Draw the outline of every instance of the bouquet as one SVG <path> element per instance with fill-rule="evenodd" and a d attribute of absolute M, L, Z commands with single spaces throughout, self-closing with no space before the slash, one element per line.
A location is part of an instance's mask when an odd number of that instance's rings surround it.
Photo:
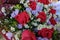
<path fill-rule="evenodd" d="M 20 2 L 16 0 L 13 2 L 12 2 L 8 0 L 8 1 L 4 3 L 6 3 L 10 4 L 8 3 L 11 3 L 8 7 L 2 6 L 0 12 L 0 25 L 1 33 L 0 34 L 7 40 L 57 40 L 57 34 L 58 32 L 56 28 L 57 23 L 56 18 L 57 20 L 56 10 L 54 6 L 50 4 L 52 3 L 48 0 L 43 1 L 45 0 L 20 0 Z M 2 2 L 1 5 L 3 4 Z M 4 4 L 6 5 L 8 5 L 6 4 Z"/>

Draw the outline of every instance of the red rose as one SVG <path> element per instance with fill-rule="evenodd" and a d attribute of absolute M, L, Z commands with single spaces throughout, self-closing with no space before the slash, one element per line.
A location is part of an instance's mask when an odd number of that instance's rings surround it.
<path fill-rule="evenodd" d="M 34 34 L 34 33 L 29 30 L 24 30 L 22 34 L 22 39 L 20 40 L 36 40 L 36 38 Z"/>
<path fill-rule="evenodd" d="M 44 12 L 40 12 L 38 16 L 36 17 L 42 19 L 39 21 L 44 22 L 46 21 L 46 14 Z"/>
<path fill-rule="evenodd" d="M 38 0 L 38 2 L 48 5 L 46 4 L 49 4 L 49 0 Z"/>
<path fill-rule="evenodd" d="M 55 20 L 54 21 L 54 17 L 51 17 L 50 19 L 50 23 L 53 25 L 57 24 Z"/>
<path fill-rule="evenodd" d="M 48 29 L 47 28 L 43 28 L 41 31 L 41 36 L 43 37 L 47 37 L 47 31 Z"/>
<path fill-rule="evenodd" d="M 56 10 L 54 9 L 52 9 L 48 12 L 54 14 L 56 13 Z"/>
<path fill-rule="evenodd" d="M 45 28 L 43 28 L 43 29 L 38 31 L 38 35 L 44 37 L 48 38 L 52 38 L 52 37 L 54 30 Z"/>
<path fill-rule="evenodd" d="M 34 1 L 30 1 L 29 4 L 31 5 L 29 5 L 32 10 L 35 10 L 36 8 L 36 2 Z"/>
<path fill-rule="evenodd" d="M 19 13 L 15 18 L 19 23 L 23 25 L 27 23 L 28 22 L 30 17 L 29 16 L 26 11 L 22 11 L 24 12 Z"/>

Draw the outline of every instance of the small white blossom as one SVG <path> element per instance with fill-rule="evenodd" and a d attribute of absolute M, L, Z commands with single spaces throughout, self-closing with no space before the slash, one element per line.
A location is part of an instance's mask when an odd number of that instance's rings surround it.
<path fill-rule="evenodd" d="M 31 17 L 31 19 L 32 21 L 34 17 Z"/>
<path fill-rule="evenodd" d="M 57 18 L 56 14 L 53 15 L 54 19 Z"/>
<path fill-rule="evenodd" d="M 1 20 L 0 22 L 1 24 Z"/>
<path fill-rule="evenodd" d="M 5 7 L 2 7 L 1 11 L 4 13 L 6 12 Z"/>
<path fill-rule="evenodd" d="M 43 27 L 43 25 L 41 23 L 39 26 L 38 24 L 37 30 L 41 30 Z"/>
<path fill-rule="evenodd" d="M 58 21 L 56 25 L 55 24 L 56 27 L 60 27 L 60 23 Z"/>
<path fill-rule="evenodd" d="M 49 19 L 52 17 L 52 14 L 50 12 Z"/>
<path fill-rule="evenodd" d="M 51 29 L 53 27 L 49 25 L 49 26 L 46 27 L 49 29 Z"/>
<path fill-rule="evenodd" d="M 58 27 L 54 26 L 54 30 L 58 29 L 56 28 Z"/>
<path fill-rule="evenodd" d="M 33 25 L 36 26 L 39 24 L 32 22 Z"/>
<path fill-rule="evenodd" d="M 24 7 L 28 7 L 28 3 L 24 3 Z"/>
<path fill-rule="evenodd" d="M 15 39 L 15 40 L 19 40 L 18 36 L 16 35 L 14 35 Z"/>
<path fill-rule="evenodd" d="M 28 28 L 30 27 L 26 24 L 24 24 L 25 29 L 26 28 Z"/>
<path fill-rule="evenodd" d="M 4 34 L 7 32 L 3 29 L 2 32 Z"/>
<path fill-rule="evenodd" d="M 6 16 L 8 14 L 4 13 L 2 13 Z"/>
<path fill-rule="evenodd" d="M 12 10 L 14 6 L 14 5 L 10 7 L 10 10 Z"/>
<path fill-rule="evenodd" d="M 39 18 L 37 20 L 39 23 L 41 19 Z"/>
<path fill-rule="evenodd" d="M 20 4 L 21 2 L 23 4 L 25 0 L 20 0 Z"/>
<path fill-rule="evenodd" d="M 11 30 L 12 32 L 16 30 L 15 29 L 14 27 L 11 27 Z"/>
<path fill-rule="evenodd" d="M 44 5 L 45 8 L 48 8 L 48 5 Z"/>
<path fill-rule="evenodd" d="M 16 40 L 20 40 L 19 39 L 21 32 L 22 31 L 20 31 L 16 32 L 16 34 L 14 36 Z"/>

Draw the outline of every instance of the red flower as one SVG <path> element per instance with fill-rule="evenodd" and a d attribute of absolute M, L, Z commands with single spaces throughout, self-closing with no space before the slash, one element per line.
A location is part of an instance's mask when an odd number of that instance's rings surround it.
<path fill-rule="evenodd" d="M 27 23 L 28 21 L 29 23 L 29 18 L 30 18 L 26 11 L 22 11 L 24 12 L 19 13 L 15 18 L 19 23 L 23 25 Z"/>
<path fill-rule="evenodd" d="M 55 20 L 54 21 L 54 17 L 51 17 L 50 19 L 50 23 L 53 25 L 57 24 Z"/>
<path fill-rule="evenodd" d="M 22 34 L 22 39 L 20 40 L 36 40 L 36 38 L 34 34 L 34 33 L 29 30 L 24 30 Z"/>
<path fill-rule="evenodd" d="M 46 4 L 49 4 L 49 0 L 38 0 L 38 2 L 48 5 Z"/>
<path fill-rule="evenodd" d="M 54 30 L 52 29 L 43 28 L 43 29 L 38 31 L 38 35 L 44 37 L 48 38 L 52 38 L 52 37 Z"/>
<path fill-rule="evenodd" d="M 29 4 L 31 5 L 29 5 L 32 10 L 35 10 L 36 8 L 36 2 L 34 1 L 30 1 Z"/>
<path fill-rule="evenodd" d="M 54 9 L 52 9 L 48 12 L 54 14 L 56 13 L 56 10 Z"/>
<path fill-rule="evenodd" d="M 42 19 L 39 21 L 44 22 L 46 21 L 46 14 L 44 12 L 40 12 L 38 16 L 36 17 Z"/>

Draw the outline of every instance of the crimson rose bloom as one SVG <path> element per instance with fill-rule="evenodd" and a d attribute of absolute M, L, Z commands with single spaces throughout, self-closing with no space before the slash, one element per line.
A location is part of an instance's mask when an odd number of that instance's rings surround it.
<path fill-rule="evenodd" d="M 57 24 L 55 20 L 54 21 L 54 17 L 51 17 L 50 19 L 50 23 L 53 25 Z"/>
<path fill-rule="evenodd" d="M 52 9 L 48 12 L 54 14 L 56 13 L 56 10 L 54 9 Z"/>
<path fill-rule="evenodd" d="M 38 35 L 43 37 L 46 38 L 52 38 L 52 36 L 54 31 L 53 27 L 52 29 L 44 28 L 43 29 L 38 31 Z"/>
<path fill-rule="evenodd" d="M 20 40 L 36 40 L 36 38 L 34 34 L 34 33 L 29 30 L 24 30 L 22 34 L 22 39 Z"/>
<path fill-rule="evenodd" d="M 46 14 L 43 12 L 39 12 L 39 15 L 36 17 L 42 19 L 39 21 L 44 22 L 46 21 Z"/>
<path fill-rule="evenodd" d="M 29 5 L 32 10 L 35 10 L 36 8 L 36 2 L 34 1 L 30 1 L 29 4 L 31 5 Z"/>
<path fill-rule="evenodd" d="M 38 2 L 48 5 L 46 4 L 49 4 L 49 0 L 38 0 Z"/>
<path fill-rule="evenodd" d="M 19 13 L 15 18 L 19 23 L 23 25 L 27 23 L 27 21 L 28 23 L 30 18 L 27 12 L 26 11 L 22 11 L 24 12 Z"/>

